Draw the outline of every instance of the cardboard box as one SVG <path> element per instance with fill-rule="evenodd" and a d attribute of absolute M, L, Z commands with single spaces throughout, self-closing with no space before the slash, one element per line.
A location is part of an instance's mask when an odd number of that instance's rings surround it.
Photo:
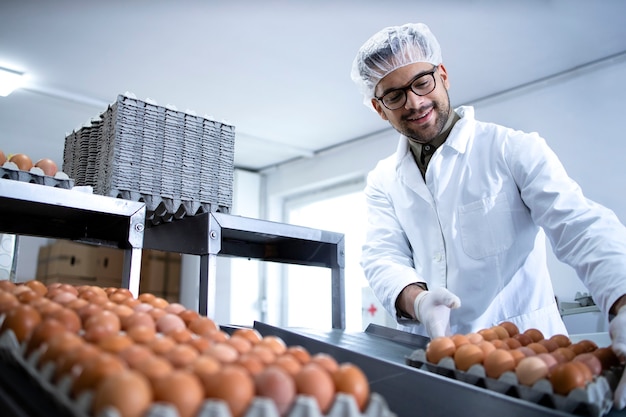
<path fill-rule="evenodd" d="M 142 254 L 142 260 L 140 278 L 140 293 L 148 292 L 167 299 L 171 295 L 178 297 L 180 290 L 181 258 L 181 254 L 154 250 L 144 250 Z"/>
<path fill-rule="evenodd" d="M 124 251 L 120 249 L 91 245 L 64 240 L 59 240 L 54 243 L 40 247 L 36 276 L 43 283 L 62 282 L 74 285 L 96 285 L 102 287 L 121 287 L 123 273 Z M 142 258 L 140 276 L 140 293 L 148 292 L 172 302 L 178 302 L 180 293 L 181 255 L 176 253 L 144 249 L 142 253 Z"/>

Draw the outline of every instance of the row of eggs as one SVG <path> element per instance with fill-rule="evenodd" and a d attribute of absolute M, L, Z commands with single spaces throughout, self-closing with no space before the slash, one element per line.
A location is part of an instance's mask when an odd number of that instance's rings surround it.
<path fill-rule="evenodd" d="M 42 170 L 45 175 L 53 177 L 58 171 L 58 166 L 51 158 L 41 158 L 35 162 L 27 155 L 23 153 L 11 154 L 7 155 L 0 149 L 0 166 L 3 166 L 5 162 L 10 162 L 16 165 L 19 170 L 28 172 L 33 168 L 38 168 Z"/>
<path fill-rule="evenodd" d="M 369 382 L 361 369 L 350 363 L 339 363 L 330 355 L 323 353 L 312 354 L 300 346 L 288 346 L 278 336 L 261 336 L 255 329 L 242 327 L 229 334 L 223 331 L 209 318 L 148 293 L 140 294 L 136 299 L 127 289 L 59 284 L 46 284 L 33 280 L 22 284 L 0 281 L 0 318 L 4 316 L 0 329 L 1 333 L 10 329 L 23 346 L 26 355 L 38 354 L 38 366 L 42 368 L 53 363 L 55 382 L 72 377 L 70 395 L 76 399 L 88 391 L 93 393 L 92 411 L 95 415 L 107 407 L 115 407 L 122 417 L 140 417 L 157 401 L 174 405 L 180 417 L 195 417 L 205 399 L 210 398 L 223 399 L 233 417 L 243 416 L 255 397 L 272 398 L 280 415 L 288 415 L 297 395 L 307 395 L 315 399 L 321 412 L 325 413 L 331 408 L 338 393 L 350 394 L 361 411 L 366 410 L 370 396 Z"/>

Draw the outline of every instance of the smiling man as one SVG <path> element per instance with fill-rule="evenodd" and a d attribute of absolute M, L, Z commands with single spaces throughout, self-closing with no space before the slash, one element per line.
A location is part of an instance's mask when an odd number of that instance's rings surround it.
<path fill-rule="evenodd" d="M 424 23 L 385 28 L 370 38 L 359 50 L 353 64 L 352 77 L 361 90 L 365 102 L 401 134 L 396 153 L 381 161 L 369 174 L 365 191 L 368 214 L 367 232 L 361 262 L 368 282 L 383 305 L 397 320 L 399 329 L 433 337 L 456 333 L 471 333 L 509 320 L 523 330 L 538 328 L 546 337 L 567 332 L 559 313 L 546 261 L 546 234 L 558 259 L 574 268 L 600 308 L 612 321 L 610 327 L 614 352 L 623 357 L 626 352 L 626 309 L 619 310 L 626 302 L 626 229 L 612 211 L 586 198 L 578 185 L 567 174 L 559 159 L 540 136 L 476 120 L 472 106 L 451 108 L 448 92 L 450 81 L 437 40 Z M 626 403 L 624 383 L 616 390 L 616 405 L 621 409 Z"/>

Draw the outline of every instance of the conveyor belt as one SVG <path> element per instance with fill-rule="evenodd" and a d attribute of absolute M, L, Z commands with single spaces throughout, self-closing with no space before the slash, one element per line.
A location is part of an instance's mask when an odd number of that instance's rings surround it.
<path fill-rule="evenodd" d="M 368 377 L 372 391 L 382 395 L 388 403 L 390 409 L 400 417 L 435 416 L 526 417 L 565 416 L 580 415 L 568 413 L 446 377 L 406 365 L 406 357 L 416 349 L 424 348 L 428 339 L 398 331 L 394 329 L 371 326 L 364 332 L 349 333 L 342 330 L 334 329 L 326 331 L 307 329 L 285 329 L 275 327 L 255 321 L 254 326 L 263 336 L 271 334 L 281 337 L 288 345 L 302 345 L 312 353 L 327 352 L 341 362 L 351 362 L 362 368 Z M 614 410 L 605 415 L 611 417 L 626 416 L 626 412 Z"/>

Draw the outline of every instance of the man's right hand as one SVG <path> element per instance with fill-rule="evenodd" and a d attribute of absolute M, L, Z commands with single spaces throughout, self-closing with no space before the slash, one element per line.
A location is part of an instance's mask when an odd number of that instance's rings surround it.
<path fill-rule="evenodd" d="M 442 287 L 438 287 L 431 291 L 427 290 L 418 294 L 414 302 L 414 311 L 416 319 L 424 325 L 431 339 L 437 337 L 451 335 L 449 320 L 450 314 L 450 310 L 460 307 L 461 303 L 460 299 L 453 293 Z"/>

